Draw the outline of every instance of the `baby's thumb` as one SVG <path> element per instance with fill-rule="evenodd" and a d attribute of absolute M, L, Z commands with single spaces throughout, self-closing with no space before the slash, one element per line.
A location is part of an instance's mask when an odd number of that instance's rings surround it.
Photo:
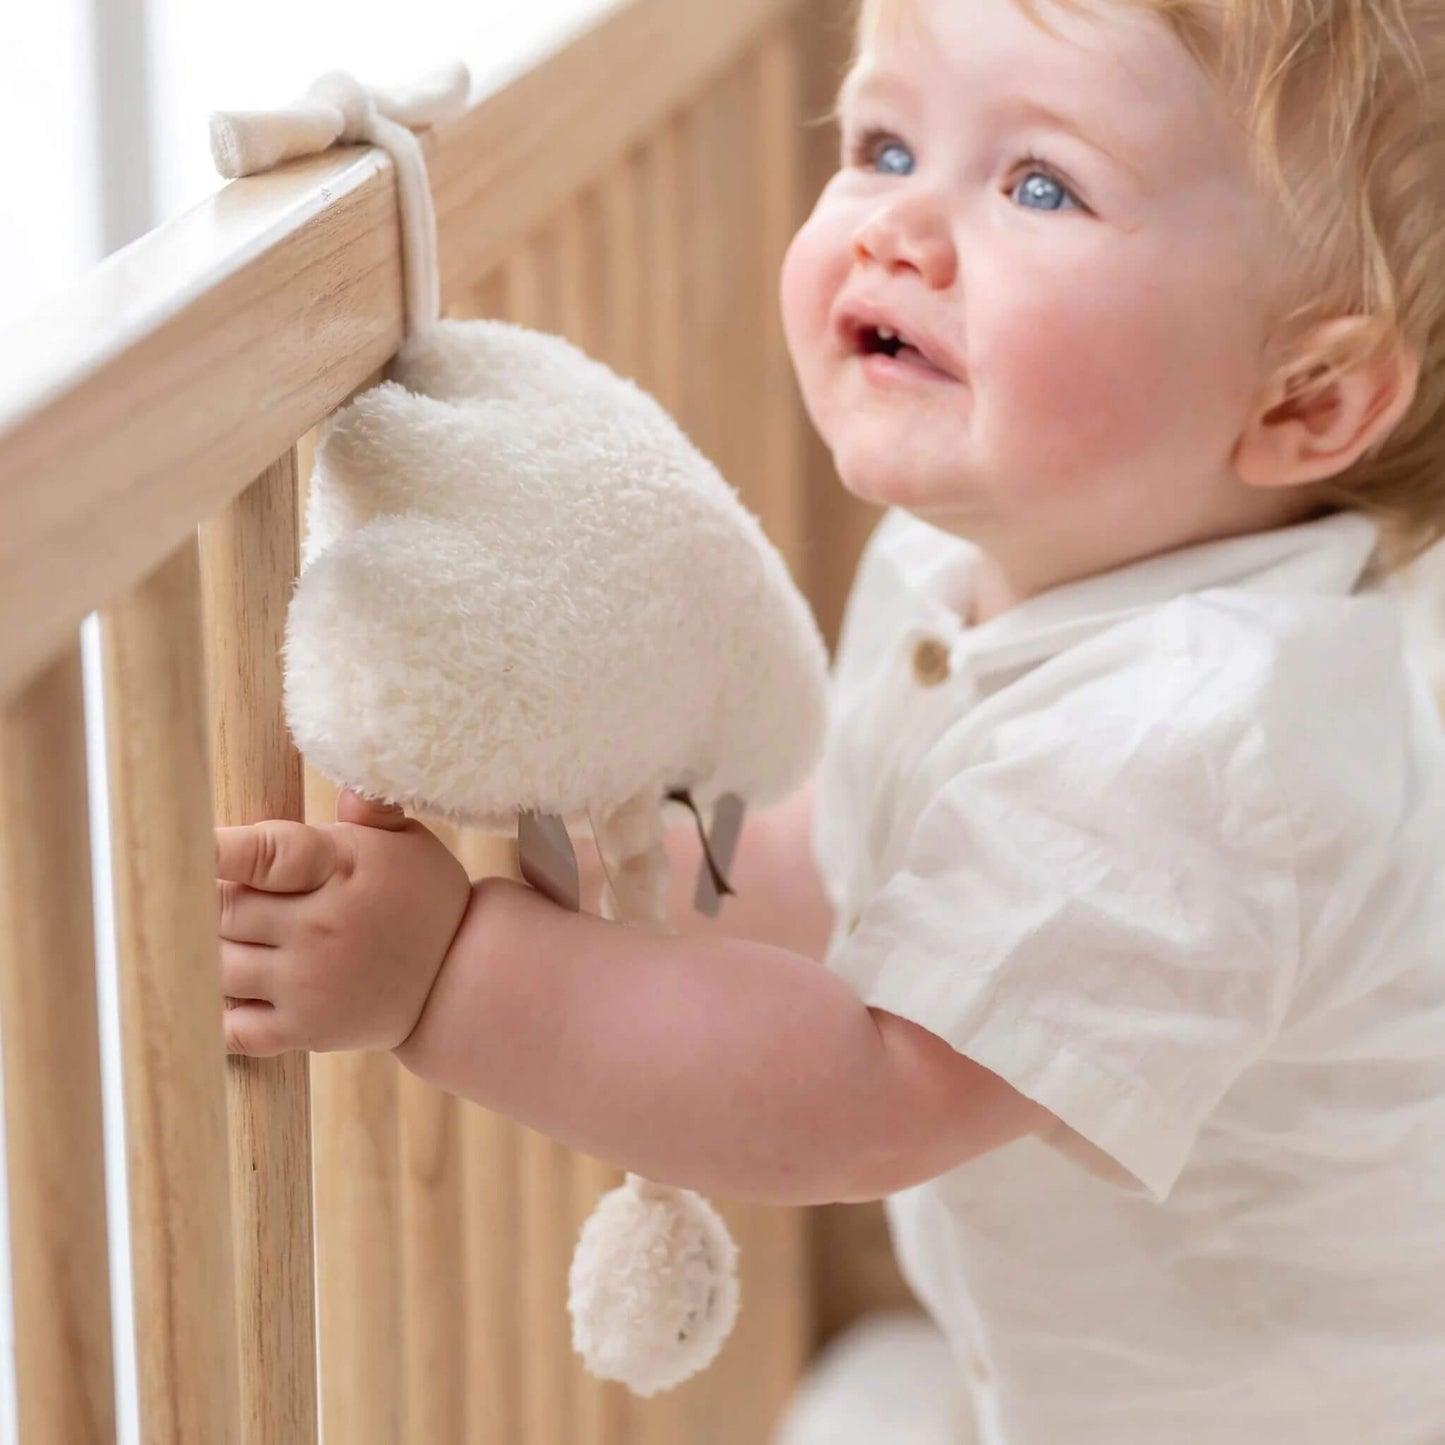
<path fill-rule="evenodd" d="M 336 818 L 338 822 L 396 831 L 405 827 L 407 820 L 404 809 L 400 806 L 366 799 L 348 789 L 339 792 L 336 809 Z"/>

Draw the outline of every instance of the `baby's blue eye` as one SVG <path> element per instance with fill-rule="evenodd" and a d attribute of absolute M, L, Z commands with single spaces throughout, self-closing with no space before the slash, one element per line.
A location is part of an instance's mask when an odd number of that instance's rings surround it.
<path fill-rule="evenodd" d="M 881 170 L 888 174 L 907 175 L 912 173 L 914 165 L 912 157 L 905 146 L 895 140 L 881 147 L 875 156 L 875 160 Z M 889 161 L 890 156 L 895 159 Z"/>
<path fill-rule="evenodd" d="M 1035 169 L 1029 172 L 1015 189 L 1014 194 L 1023 198 L 1021 204 L 1028 208 L 1054 211 L 1065 209 L 1084 209 L 1079 202 L 1065 186 L 1047 172 Z"/>
<path fill-rule="evenodd" d="M 915 165 L 907 146 L 894 136 L 878 128 L 865 128 L 848 147 L 848 160 L 853 164 L 877 170 L 884 174 L 911 175 Z"/>

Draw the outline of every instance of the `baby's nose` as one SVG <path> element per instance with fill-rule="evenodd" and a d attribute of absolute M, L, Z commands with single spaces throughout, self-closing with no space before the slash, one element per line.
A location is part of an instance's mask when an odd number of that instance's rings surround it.
<path fill-rule="evenodd" d="M 939 205 L 925 197 L 910 197 L 892 203 L 875 212 L 854 234 L 852 249 L 855 260 L 872 262 L 891 270 L 906 268 L 917 271 L 930 286 L 941 290 L 954 283 L 957 267 L 957 251 L 948 220 Z"/>

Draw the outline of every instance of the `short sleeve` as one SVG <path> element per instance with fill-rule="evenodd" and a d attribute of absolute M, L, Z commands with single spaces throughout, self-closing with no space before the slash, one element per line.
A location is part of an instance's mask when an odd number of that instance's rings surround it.
<path fill-rule="evenodd" d="M 865 1003 L 920 1024 L 1042 1105 L 1163 1200 L 1172 1188 L 1205 1119 L 1245 1068 L 1266 1049 L 1280 1025 L 1298 968 L 1300 923 L 1292 831 L 1273 772 L 1257 693 L 1270 665 L 1255 646 L 1206 646 L 1191 610 L 1169 608 L 1142 625 L 1123 628 L 1051 666 L 1077 668 L 1076 680 L 1039 675 L 1018 685 L 1040 699 L 997 728 L 986 756 L 964 762 L 933 789 L 899 855 L 900 861 L 829 956 L 829 966 L 853 983 Z"/>

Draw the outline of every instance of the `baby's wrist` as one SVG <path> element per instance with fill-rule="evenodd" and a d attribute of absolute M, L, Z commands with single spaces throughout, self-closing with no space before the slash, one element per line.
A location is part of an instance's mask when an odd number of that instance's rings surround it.
<path fill-rule="evenodd" d="M 426 1038 L 434 1029 L 433 1007 L 443 990 L 443 983 L 465 946 L 464 940 L 473 935 L 480 924 L 484 898 L 494 898 L 495 890 L 487 885 L 497 883 L 497 879 L 480 879 L 471 883 L 466 903 L 453 934 L 436 967 L 416 1018 L 407 1036 L 391 1050 L 400 1063 L 414 1072 L 424 1072 L 416 1067 L 414 1060 L 426 1051 Z"/>

